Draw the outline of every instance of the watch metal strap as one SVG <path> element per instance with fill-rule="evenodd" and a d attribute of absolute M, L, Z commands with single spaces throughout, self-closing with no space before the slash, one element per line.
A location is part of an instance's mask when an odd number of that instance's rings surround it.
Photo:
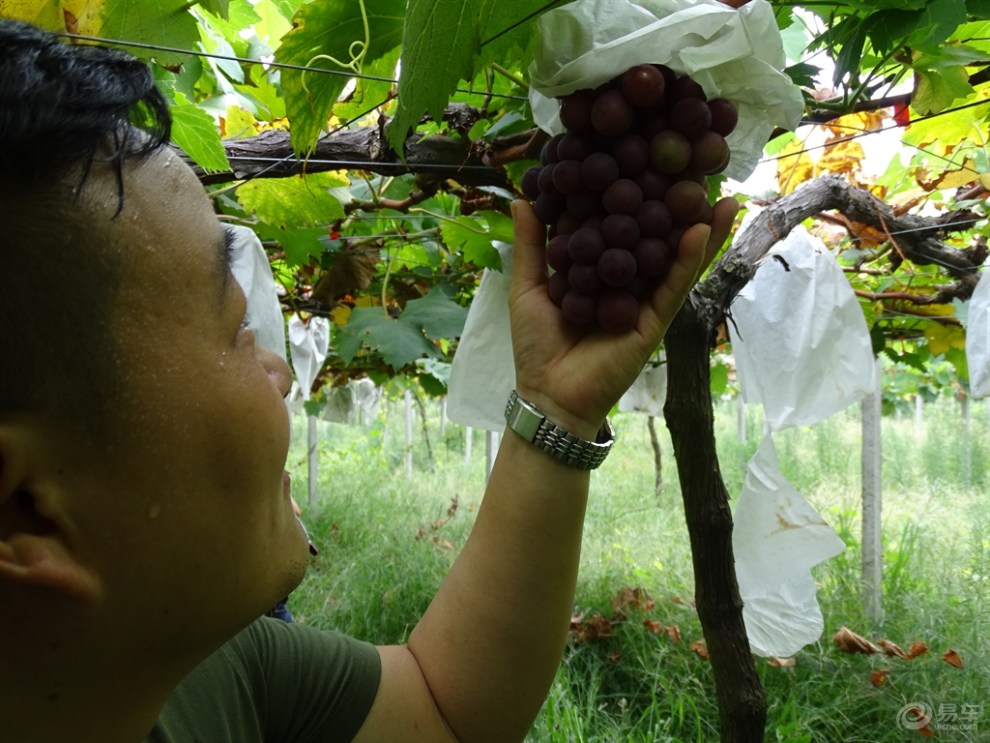
<path fill-rule="evenodd" d="M 586 470 L 594 469 L 601 465 L 611 449 L 614 439 L 613 431 L 606 420 L 595 441 L 586 440 L 567 431 L 551 421 L 533 405 L 519 397 L 514 389 L 510 394 L 506 405 L 505 416 L 508 427 L 528 442 L 567 465 Z"/>

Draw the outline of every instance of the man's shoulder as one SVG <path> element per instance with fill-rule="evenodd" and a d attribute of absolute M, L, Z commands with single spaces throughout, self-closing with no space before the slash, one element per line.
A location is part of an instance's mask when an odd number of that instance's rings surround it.
<path fill-rule="evenodd" d="M 176 687 L 162 711 L 156 730 L 147 743 L 168 743 L 182 741 L 293 739 L 291 733 L 298 733 L 301 728 L 323 731 L 328 741 L 341 731 L 356 731 L 375 697 L 380 677 L 380 659 L 374 646 L 335 632 L 263 617 L 241 630 L 198 666 Z M 237 732 L 235 737 L 210 737 L 224 730 Z"/>

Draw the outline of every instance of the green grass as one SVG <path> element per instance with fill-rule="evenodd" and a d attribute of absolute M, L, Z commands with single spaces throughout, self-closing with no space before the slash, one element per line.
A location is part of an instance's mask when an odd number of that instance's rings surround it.
<path fill-rule="evenodd" d="M 876 626 L 865 617 L 859 599 L 859 421 L 855 407 L 813 427 L 788 430 L 774 436 L 782 472 L 837 530 L 848 550 L 815 569 L 826 627 L 821 640 L 798 653 L 791 668 L 756 661 L 770 704 L 766 741 L 841 743 L 917 740 L 922 736 L 897 725 L 897 714 L 907 703 L 924 702 L 945 713 L 964 711 L 963 705 L 983 706 L 972 730 L 940 730 L 938 741 L 990 741 L 990 421 L 985 402 L 973 405 L 969 437 L 969 483 L 965 482 L 964 430 L 955 403 L 946 400 L 926 408 L 924 432 L 916 436 L 913 418 L 884 418 L 884 621 Z M 576 610 L 612 616 L 611 600 L 622 587 L 642 587 L 656 600 L 647 611 L 631 609 L 610 638 L 570 647 L 529 741 L 535 742 L 717 741 L 717 709 L 710 666 L 689 649 L 702 632 L 690 602 L 693 591 L 689 548 L 669 438 L 659 420 L 665 479 L 659 496 L 653 493 L 653 459 L 644 417 L 620 414 L 615 422 L 622 438 L 610 461 L 593 476 Z M 289 604 L 299 620 L 383 643 L 404 641 L 469 531 L 484 485 L 484 440 L 476 431 L 472 462 L 465 465 L 462 428 L 449 424 L 441 438 L 438 418 L 429 421 L 435 467 L 429 469 L 419 422 L 413 447 L 417 470 L 411 478 L 405 474 L 400 405 L 369 428 L 322 423 L 320 500 L 312 509 L 305 502 L 305 424 L 299 420 L 290 460 L 298 500 L 322 554 Z M 717 408 L 716 423 L 721 468 L 731 493 L 739 492 L 746 461 L 759 444 L 761 420 L 749 410 L 745 445 L 736 441 L 736 406 L 727 404 Z M 913 641 L 925 641 L 931 652 L 913 660 L 839 653 L 831 636 L 844 625 L 872 640 L 887 639 L 906 649 Z M 964 659 L 963 669 L 952 667 L 940 658 L 951 647 Z M 680 628 L 681 643 L 643 625 Z M 871 671 L 889 670 L 883 686 L 871 685 Z"/>

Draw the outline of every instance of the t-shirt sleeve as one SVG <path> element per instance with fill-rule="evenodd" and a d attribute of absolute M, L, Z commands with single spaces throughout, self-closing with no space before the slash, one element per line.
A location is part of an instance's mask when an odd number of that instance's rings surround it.
<path fill-rule="evenodd" d="M 285 743 L 329 743 L 350 741 L 364 721 L 377 693 L 381 672 L 379 656 L 375 646 L 335 633 L 263 617 L 245 629 L 194 670 L 171 695 L 148 742 L 223 743 L 229 741 Z"/>

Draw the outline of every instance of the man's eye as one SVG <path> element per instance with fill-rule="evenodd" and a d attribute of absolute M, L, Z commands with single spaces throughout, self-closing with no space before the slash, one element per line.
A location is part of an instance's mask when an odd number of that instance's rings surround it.
<path fill-rule="evenodd" d="M 251 319 L 246 313 L 240 325 L 241 330 L 245 330 L 250 329 L 251 325 Z"/>

